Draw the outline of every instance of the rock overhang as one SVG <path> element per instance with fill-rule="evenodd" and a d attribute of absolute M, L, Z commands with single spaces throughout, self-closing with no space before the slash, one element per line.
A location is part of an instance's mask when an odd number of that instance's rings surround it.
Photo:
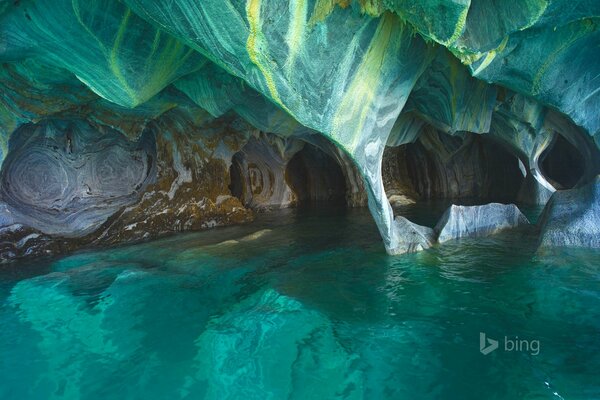
<path fill-rule="evenodd" d="M 508 146 L 521 159 L 530 183 L 530 198 L 548 198 L 534 193 L 554 190 L 539 170 L 540 157 L 558 133 L 570 139 L 587 159 L 586 180 L 598 174 L 597 150 L 600 61 L 593 51 L 598 39 L 598 2 L 586 1 L 573 10 L 566 1 L 529 1 L 522 5 L 509 2 L 486 7 L 467 1 L 446 0 L 370 2 L 356 1 L 204 1 L 179 0 L 167 3 L 150 0 L 55 2 L 51 5 L 32 0 L 5 5 L 0 12 L 1 62 L 0 130 L 6 159 L 8 138 L 22 125 L 50 118 L 80 118 L 111 126 L 137 141 L 147 125 L 169 110 L 178 109 L 197 126 L 232 112 L 260 130 L 284 136 L 308 137 L 320 133 L 353 160 L 364 180 L 372 213 L 389 252 L 399 243 L 394 217 L 381 182 L 381 158 L 386 144 L 391 140 L 397 145 L 416 140 L 422 131 L 414 119 L 454 136 L 466 131 L 493 136 L 504 146 Z M 566 116 L 566 123 L 558 127 L 551 116 L 557 110 Z M 188 124 L 179 118 L 168 119 L 174 124 Z"/>

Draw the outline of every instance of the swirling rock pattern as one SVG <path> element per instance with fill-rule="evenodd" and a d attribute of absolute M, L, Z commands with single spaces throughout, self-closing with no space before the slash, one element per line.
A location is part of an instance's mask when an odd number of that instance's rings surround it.
<path fill-rule="evenodd" d="M 290 9 L 288 2 L 233 1 L 227 7 L 211 2 L 197 3 L 185 0 L 165 5 L 143 1 L 131 1 L 127 3 L 136 13 L 160 26 L 234 75 L 246 81 L 252 88 L 261 93 L 303 125 L 323 133 L 352 156 L 365 180 L 369 203 L 387 249 L 393 247 L 396 240 L 393 225 L 393 213 L 385 194 L 381 180 L 380 163 L 387 137 L 413 86 L 434 54 L 423 40 L 413 34 L 414 30 L 389 13 L 385 13 L 378 19 L 337 7 L 326 8 L 319 2 L 312 9 L 306 4 Z M 332 59 L 341 60 L 341 64 L 331 63 Z M 227 20 L 227 25 L 216 22 Z"/>
<path fill-rule="evenodd" d="M 153 139 L 147 135 L 133 144 L 116 131 L 105 127 L 96 128 L 82 121 L 69 121 L 51 120 L 35 125 L 25 125 L 15 132 L 10 143 L 10 152 L 3 165 L 1 179 L 2 198 L 9 205 L 25 224 L 46 233 L 75 237 L 91 232 L 118 209 L 134 202 L 155 177 L 155 153 Z"/>
<path fill-rule="evenodd" d="M 288 140 L 275 137 L 269 137 L 264 135 L 257 137 L 251 137 L 249 141 L 233 159 L 234 166 L 240 175 L 241 192 L 239 194 L 246 206 L 256 209 L 263 209 L 287 207 L 297 202 L 296 195 L 285 179 L 286 166 L 294 154 L 301 150 L 304 145 L 301 141 L 292 139 Z"/>
<path fill-rule="evenodd" d="M 353 207 L 366 205 L 366 194 L 357 169 L 342 152 L 338 152 L 336 147 L 327 142 L 314 137 L 305 137 L 301 140 L 294 138 L 282 138 L 262 133 L 257 133 L 250 137 L 248 142 L 232 159 L 230 191 L 246 206 L 256 210 L 263 210 L 322 203 L 339 206 L 347 205 Z"/>
<path fill-rule="evenodd" d="M 225 184 L 230 160 L 224 154 L 239 151 L 253 128 L 287 138 L 294 136 L 314 144 L 316 135 L 336 146 L 339 160 L 354 164 L 363 183 L 359 185 L 350 169 L 342 169 L 357 204 L 364 199 L 357 188 L 362 185 L 387 250 L 392 254 L 401 241 L 382 180 L 382 157 L 386 145 L 395 146 L 415 142 L 428 128 L 463 137 L 466 132 L 489 135 L 519 159 L 525 178 L 519 198 L 541 204 L 556 190 L 539 164 L 560 134 L 581 153 L 585 169 L 576 186 L 586 185 L 600 170 L 598 147 L 600 140 L 600 59 L 596 56 L 600 30 L 600 4 L 595 0 L 581 0 L 575 6 L 566 0 L 485 1 L 453 0 L 273 0 L 205 0 L 53 1 L 23 0 L 0 3 L 0 158 L 7 158 L 2 171 L 4 201 L 42 230 L 70 235 L 86 235 L 103 221 L 116 228 L 121 221 L 130 220 L 136 237 L 142 235 L 140 221 L 159 221 L 171 231 L 212 224 L 211 215 L 220 214 L 219 222 L 234 221 L 226 214 L 240 205 L 231 196 Z M 124 187 L 137 180 L 138 160 L 125 167 L 129 151 L 114 149 L 112 156 L 85 162 L 86 168 L 75 167 L 60 145 L 51 153 L 33 143 L 29 156 L 8 143 L 26 127 L 44 120 L 64 121 L 85 120 L 95 126 L 110 127 L 137 144 L 148 125 L 165 156 L 157 162 L 157 186 L 141 199 L 155 206 L 153 217 L 142 211 L 125 210 L 112 220 L 114 213 L 134 196 Z M 253 126 L 246 130 L 233 129 L 236 144 L 222 142 L 233 119 Z M 88 194 L 81 177 L 90 173 L 95 190 L 106 192 Z M 117 170 L 126 171 L 123 186 L 107 177 Z M 203 194 L 195 189 L 195 181 L 206 183 Z M 215 173 L 215 179 L 203 179 L 201 173 Z M 162 231 L 155 222 L 150 232 Z M 184 209 L 181 220 L 174 208 Z M 117 234 L 117 241 L 132 236 Z M 202 223 L 194 214 L 209 218 Z"/>
<path fill-rule="evenodd" d="M 213 121 L 194 122 L 193 117 L 186 113 L 172 111 L 148 125 L 147 129 L 155 135 L 156 139 L 157 158 L 156 165 L 157 172 L 155 181 L 148 186 L 137 202 L 119 211 L 87 239 L 93 244 L 111 244 L 153 238 L 166 234 L 191 230 L 203 229 L 235 223 L 241 223 L 253 220 L 253 213 L 231 194 L 228 187 L 230 181 L 229 166 L 234 153 L 240 150 L 247 141 L 251 127 L 236 117 L 229 116 Z"/>

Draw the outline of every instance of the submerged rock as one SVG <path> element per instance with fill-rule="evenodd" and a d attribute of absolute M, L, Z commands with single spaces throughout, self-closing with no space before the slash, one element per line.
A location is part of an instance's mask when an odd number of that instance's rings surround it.
<path fill-rule="evenodd" d="M 442 216 L 435 229 L 438 234 L 438 240 L 440 243 L 455 239 L 469 237 L 479 237 L 488 236 L 507 229 L 513 229 L 525 225 L 529 225 L 529 221 L 514 204 L 507 205 L 496 203 L 491 203 L 486 205 L 476 206 L 462 206 L 452 205 Z"/>
<path fill-rule="evenodd" d="M 433 229 L 413 223 L 405 217 L 400 216 L 395 218 L 394 224 L 399 233 L 398 238 L 397 245 L 393 250 L 393 254 L 413 253 L 424 250 L 432 246 L 435 242 L 435 233 Z"/>
<path fill-rule="evenodd" d="M 318 311 L 309 308 L 297 300 L 283 295 L 271 288 L 257 293 L 236 304 L 210 320 L 206 328 L 195 341 L 198 352 L 195 359 L 195 374 L 187 376 L 183 390 L 190 393 L 201 392 L 209 399 L 240 398 L 262 398 L 266 392 L 274 398 L 333 398 L 340 393 L 344 393 L 346 399 L 360 399 L 364 385 L 362 372 L 356 368 L 357 356 L 346 349 L 338 340 L 331 320 Z M 303 376 L 299 371 L 313 371 L 309 376 Z M 289 396 L 296 392 L 298 396 Z"/>
<path fill-rule="evenodd" d="M 594 181 L 580 188 L 555 192 L 546 206 L 540 220 L 541 232 L 540 247 L 552 247 L 556 246 L 573 247 L 583 247 L 600 248 L 600 175 Z"/>

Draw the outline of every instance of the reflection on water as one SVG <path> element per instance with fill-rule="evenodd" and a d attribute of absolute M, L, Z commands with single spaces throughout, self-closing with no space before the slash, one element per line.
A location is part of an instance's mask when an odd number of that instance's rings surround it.
<path fill-rule="evenodd" d="M 559 251 L 549 255 L 537 254 L 535 237 L 505 234 L 492 238 L 451 242 L 417 254 L 392 257 L 386 255 L 370 215 L 363 210 L 349 212 L 324 210 L 307 212 L 285 211 L 261 215 L 254 224 L 176 236 L 145 244 L 77 254 L 58 260 L 7 266 L 0 268 L 0 377 L 0 398 L 25 398 L 262 399 L 365 399 L 442 398 L 447 399 L 600 398 L 600 253 L 596 251 Z M 540 353 L 504 350 L 504 337 L 540 340 Z M 480 331 L 501 342 L 499 349 L 484 357 L 479 350 Z M 427 209 L 408 209 L 421 224 L 433 225 L 439 216 Z"/>

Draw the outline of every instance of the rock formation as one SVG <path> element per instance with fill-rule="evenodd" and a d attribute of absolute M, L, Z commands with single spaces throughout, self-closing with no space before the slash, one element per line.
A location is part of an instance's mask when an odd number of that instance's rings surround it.
<path fill-rule="evenodd" d="M 460 206 L 452 205 L 444 214 L 436 226 L 435 230 L 438 234 L 437 240 L 441 243 L 454 239 L 484 237 L 506 230 L 511 229 L 530 224 L 528 220 L 514 204 L 506 205 L 495 203 L 491 203 L 483 206 Z"/>
<path fill-rule="evenodd" d="M 541 231 L 540 246 L 544 248 L 555 247 L 577 247 L 600 248 L 600 175 L 594 181 L 580 188 L 555 192 L 546 206 L 540 221 Z"/>
<path fill-rule="evenodd" d="M 600 59 L 596 56 L 600 33 L 600 6 L 596 0 L 578 1 L 576 8 L 567 0 L 482 2 L 446 0 L 405 1 L 197 0 L 122 0 L 54 1 L 24 0 L 0 3 L 0 201 L 0 258 L 67 251 L 80 246 L 110 244 L 150 238 L 169 233 L 248 221 L 259 210 L 329 201 L 358 206 L 367 203 L 389 254 L 403 252 L 408 221 L 398 225 L 388 196 L 396 206 L 436 198 L 544 204 L 555 191 L 583 187 L 600 174 Z"/>
<path fill-rule="evenodd" d="M 395 254 L 399 254 L 417 252 L 431 247 L 436 241 L 435 233 L 433 229 L 415 224 L 404 217 L 400 216 L 395 219 L 396 230 L 403 233 L 399 240 L 399 245 L 396 247 Z"/>

